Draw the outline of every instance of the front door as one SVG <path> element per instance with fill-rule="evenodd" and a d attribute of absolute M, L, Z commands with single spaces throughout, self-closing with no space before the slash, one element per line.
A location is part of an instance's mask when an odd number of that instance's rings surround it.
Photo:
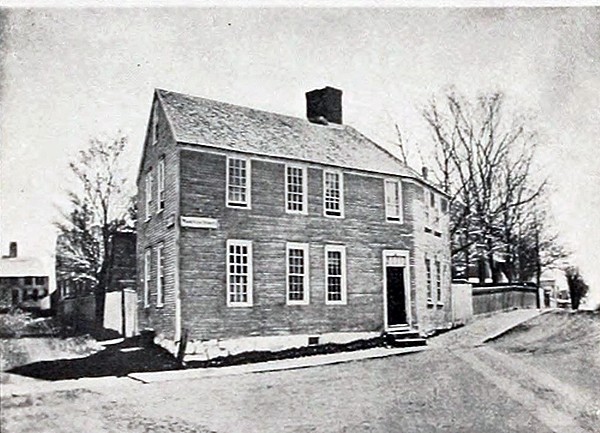
<path fill-rule="evenodd" d="M 386 267 L 387 297 L 387 302 L 388 326 L 407 324 L 406 304 L 404 280 L 404 267 L 393 267 L 389 266 Z"/>

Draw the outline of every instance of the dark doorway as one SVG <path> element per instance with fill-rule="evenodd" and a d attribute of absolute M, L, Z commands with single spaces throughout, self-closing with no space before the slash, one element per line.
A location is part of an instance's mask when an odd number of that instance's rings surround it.
<path fill-rule="evenodd" d="M 407 323 L 404 278 L 404 267 L 386 267 L 387 287 L 387 302 L 388 326 L 398 325 Z"/>

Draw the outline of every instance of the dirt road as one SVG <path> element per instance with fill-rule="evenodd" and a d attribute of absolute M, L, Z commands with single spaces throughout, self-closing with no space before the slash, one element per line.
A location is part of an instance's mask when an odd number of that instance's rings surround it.
<path fill-rule="evenodd" d="M 475 432 L 507 432 L 562 433 L 599 431 L 594 405 L 600 395 L 563 380 L 491 345 L 479 347 L 477 343 L 493 324 L 485 320 L 431 340 L 431 350 L 411 355 L 286 371 L 149 384 L 134 383 L 100 391 L 75 390 L 11 398 L 2 402 L 2 432 L 8 432 L 169 432 Z"/>

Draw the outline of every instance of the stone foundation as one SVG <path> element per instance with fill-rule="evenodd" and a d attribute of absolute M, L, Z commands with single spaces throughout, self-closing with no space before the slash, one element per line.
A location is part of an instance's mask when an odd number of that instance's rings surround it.
<path fill-rule="evenodd" d="M 231 339 L 191 340 L 187 343 L 184 361 L 204 361 L 254 351 L 279 351 L 287 349 L 304 347 L 309 345 L 309 337 L 312 344 L 320 345 L 329 343 L 344 344 L 359 340 L 364 340 L 377 337 L 381 334 L 377 332 L 345 332 L 343 333 L 307 334 L 295 335 L 250 337 Z M 154 342 L 174 355 L 177 354 L 179 344 L 160 335 L 155 338 Z"/>

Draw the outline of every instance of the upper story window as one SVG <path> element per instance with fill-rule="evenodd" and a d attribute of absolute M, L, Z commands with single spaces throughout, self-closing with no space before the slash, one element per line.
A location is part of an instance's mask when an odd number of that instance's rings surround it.
<path fill-rule="evenodd" d="M 387 221 L 402 222 L 402 186 L 400 181 L 394 180 L 385 180 L 385 195 L 386 217 Z"/>
<path fill-rule="evenodd" d="M 158 104 L 155 103 L 154 106 L 152 113 L 152 132 L 151 130 L 152 138 L 152 145 L 156 145 L 158 141 L 158 127 L 159 129 L 158 123 L 159 125 L 158 118 Z"/>
<path fill-rule="evenodd" d="M 290 213 L 300 213 L 307 214 L 307 183 L 306 168 L 299 166 L 286 166 L 286 211 Z"/>
<path fill-rule="evenodd" d="M 287 275 L 287 302 L 289 305 L 298 304 L 308 304 L 309 300 L 309 275 L 308 271 L 309 261 L 309 249 L 308 244 L 296 243 L 288 243 L 286 247 Z"/>
<path fill-rule="evenodd" d="M 145 182 L 145 215 L 147 221 L 151 218 L 152 206 L 152 183 L 153 185 L 152 169 L 149 169 L 146 175 Z"/>
<path fill-rule="evenodd" d="M 165 205 L 165 161 L 164 157 L 161 157 L 158 164 L 158 210 L 159 212 L 163 210 Z"/>
<path fill-rule="evenodd" d="M 439 228 L 440 224 L 440 207 L 437 202 L 436 197 L 433 191 L 431 191 L 430 194 L 431 195 L 430 199 L 430 203 L 432 210 L 433 225 L 435 228 Z"/>
<path fill-rule="evenodd" d="M 343 175 L 341 172 L 331 171 L 324 171 L 323 189 L 324 211 L 325 216 L 343 217 L 343 207 L 344 203 L 343 192 Z"/>
<path fill-rule="evenodd" d="M 227 240 L 227 306 L 252 306 L 252 291 L 253 287 L 252 268 L 252 242 L 245 240 Z"/>
<path fill-rule="evenodd" d="M 326 287 L 326 304 L 346 304 L 347 300 L 346 273 L 346 260 L 345 247 L 341 246 L 328 245 L 325 247 Z"/>
<path fill-rule="evenodd" d="M 445 198 L 441 198 L 441 210 L 444 214 L 448 212 L 448 200 Z"/>
<path fill-rule="evenodd" d="M 250 207 L 250 160 L 241 158 L 227 157 L 227 205 L 237 207 Z"/>
<path fill-rule="evenodd" d="M 164 248 L 163 244 L 159 244 L 157 248 L 157 260 L 156 264 L 157 274 L 157 307 L 160 307 L 164 305 L 164 259 L 163 252 Z"/>
<path fill-rule="evenodd" d="M 144 259 L 144 264 L 143 297 L 143 303 L 144 307 L 148 307 L 150 304 L 150 291 L 151 269 L 151 249 L 149 248 L 145 250 Z"/>

